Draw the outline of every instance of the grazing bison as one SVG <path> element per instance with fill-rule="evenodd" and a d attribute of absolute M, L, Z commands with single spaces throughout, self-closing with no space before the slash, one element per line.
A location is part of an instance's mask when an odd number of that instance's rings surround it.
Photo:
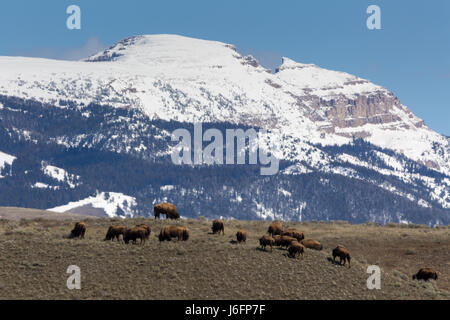
<path fill-rule="evenodd" d="M 311 239 L 303 239 L 300 243 L 305 247 L 311 249 L 318 250 L 322 250 L 323 248 L 322 244 L 319 242 L 315 240 Z"/>
<path fill-rule="evenodd" d="M 300 243 L 297 241 L 292 241 L 288 249 L 288 255 L 294 258 L 297 256 L 295 255 L 301 254 L 303 257 L 304 247 L 301 243 Z"/>
<path fill-rule="evenodd" d="M 268 235 L 263 235 L 259 240 L 260 246 L 266 250 L 266 246 L 270 246 L 271 250 L 272 252 L 273 250 L 273 245 L 275 245 L 275 239 Z"/>
<path fill-rule="evenodd" d="M 154 211 L 155 219 L 160 219 L 160 218 L 161 213 L 166 215 L 166 219 L 179 219 L 180 217 L 177 208 L 174 204 L 170 203 L 160 203 L 154 206 Z"/>
<path fill-rule="evenodd" d="M 123 235 L 123 239 L 126 244 L 128 244 L 130 240 L 134 243 L 136 243 L 138 238 L 139 240 L 140 238 L 140 245 L 144 245 L 146 240 L 147 229 L 140 227 L 132 227 L 134 228 L 127 229 Z"/>
<path fill-rule="evenodd" d="M 289 228 L 283 231 L 282 231 L 281 235 L 289 236 L 294 238 L 298 240 L 296 241 L 300 241 L 304 239 L 304 234 L 296 229 L 294 228 Z"/>
<path fill-rule="evenodd" d="M 125 231 L 126 233 L 127 227 L 125 226 L 116 225 L 114 226 L 110 226 L 105 237 L 104 241 L 110 240 L 114 241 L 114 238 L 116 238 L 118 242 L 120 239 L 119 240 L 120 235 L 124 235 Z"/>
<path fill-rule="evenodd" d="M 413 280 L 422 280 L 427 281 L 430 279 L 438 280 L 438 275 L 436 271 L 430 268 L 422 268 L 416 273 L 418 274 L 414 274 L 412 277 Z"/>
<path fill-rule="evenodd" d="M 276 240 L 278 246 L 283 247 L 287 248 L 286 249 L 290 246 L 292 242 L 297 241 L 295 238 L 288 236 L 280 236 L 279 238 L 277 237 L 278 240 Z"/>
<path fill-rule="evenodd" d="M 342 260 L 344 262 L 343 265 L 345 265 L 346 261 L 348 261 L 348 265 L 350 269 L 350 261 L 351 259 L 349 251 L 343 246 L 342 245 L 338 245 L 332 252 L 333 257 L 333 261 L 335 261 L 336 257 L 339 257 L 340 259 L 339 265 L 340 264 L 342 264 Z"/>
<path fill-rule="evenodd" d="M 162 228 L 158 237 L 160 242 L 163 241 L 171 241 L 172 238 L 177 238 L 179 242 L 180 241 L 187 241 L 189 238 L 189 229 L 186 227 L 172 225 L 170 226 L 166 226 Z"/>
<path fill-rule="evenodd" d="M 79 238 L 83 239 L 86 231 L 86 224 L 83 222 L 77 222 L 74 227 L 74 228 L 69 236 L 69 238 Z"/>
<path fill-rule="evenodd" d="M 280 221 L 275 221 L 269 226 L 268 231 L 268 233 L 273 237 L 275 235 L 281 235 L 282 231 L 282 225 Z"/>
<path fill-rule="evenodd" d="M 222 232 L 223 235 L 224 233 L 224 224 L 222 220 L 214 220 L 212 223 L 212 233 L 214 234 Z"/>
<path fill-rule="evenodd" d="M 134 227 L 139 227 L 145 229 L 146 231 L 146 240 L 148 240 L 151 233 L 151 228 L 146 224 L 139 224 Z"/>
<path fill-rule="evenodd" d="M 247 233 L 246 230 L 242 229 L 240 229 L 236 234 L 237 241 L 238 243 L 245 242 L 247 237 Z"/>

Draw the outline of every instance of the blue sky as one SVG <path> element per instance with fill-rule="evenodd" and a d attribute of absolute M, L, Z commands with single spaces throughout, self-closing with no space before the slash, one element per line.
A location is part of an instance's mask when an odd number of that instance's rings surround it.
<path fill-rule="evenodd" d="M 322 67 L 351 73 L 370 80 L 391 90 L 432 129 L 450 136 L 450 0 L 415 1 L 389 0 L 301 1 L 229 0 L 153 1 L 131 0 L 124 1 L 84 0 L 42 0 L 38 1 L 22 0 L 1 0 L 0 5 L 0 55 L 36 56 L 63 59 L 77 59 L 89 55 L 126 37 L 142 34 L 172 33 L 205 39 L 216 40 L 234 44 L 241 53 L 252 54 L 264 65 L 273 69 L 279 64 L 282 55 L 303 63 L 314 63 Z M 67 30 L 66 25 L 66 8 L 72 4 L 80 5 L 82 15 L 81 30 Z M 367 30 L 367 7 L 373 4 L 381 6 L 381 30 Z"/>

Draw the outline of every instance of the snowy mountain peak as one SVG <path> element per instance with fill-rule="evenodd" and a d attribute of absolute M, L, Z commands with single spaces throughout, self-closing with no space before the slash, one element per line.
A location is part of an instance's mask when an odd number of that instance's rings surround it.
<path fill-rule="evenodd" d="M 318 67 L 314 64 L 305 64 L 297 62 L 291 59 L 286 57 L 282 57 L 282 64 L 276 69 L 276 73 L 285 70 L 300 69 L 314 67 Z"/>
<path fill-rule="evenodd" d="M 85 60 L 89 62 L 116 61 L 132 64 L 145 64 L 146 68 L 157 67 L 163 65 L 166 67 L 192 67 L 210 65 L 214 65 L 218 66 L 229 63 L 236 62 L 236 58 L 242 58 L 237 53 L 233 46 L 221 42 L 197 39 L 183 36 L 166 34 L 159 34 L 157 35 L 145 35 L 130 37 L 119 42 L 107 49 L 92 56 Z"/>
<path fill-rule="evenodd" d="M 310 93 L 325 99 L 329 99 L 340 94 L 353 98 L 360 94 L 369 93 L 380 91 L 388 93 L 386 89 L 369 82 L 369 81 L 347 73 L 321 68 L 314 64 L 303 64 L 284 57 L 282 65 L 277 70 L 276 76 L 293 86 L 304 89 L 314 91 Z"/>

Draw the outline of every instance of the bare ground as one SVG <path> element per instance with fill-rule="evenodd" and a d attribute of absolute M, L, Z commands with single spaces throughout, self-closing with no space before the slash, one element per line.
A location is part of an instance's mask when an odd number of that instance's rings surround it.
<path fill-rule="evenodd" d="M 450 231 L 448 227 L 430 229 L 425 226 L 401 226 L 353 225 L 341 222 L 327 223 L 284 223 L 284 226 L 293 226 L 304 232 L 307 237 L 322 241 L 324 251 L 307 250 L 303 256 L 295 259 L 287 257 L 286 250 L 274 248 L 273 252 L 258 249 L 258 238 L 266 232 L 269 223 L 260 221 L 225 221 L 225 235 L 210 235 L 211 222 L 203 219 L 174 222 L 149 219 L 86 219 L 88 227 L 85 240 L 71 240 L 63 238 L 73 227 L 74 220 L 41 219 L 0 220 L 0 299 L 446 299 L 450 299 Z M 148 223 L 152 230 L 150 240 L 143 246 L 103 241 L 107 228 L 112 224 L 124 224 L 131 226 L 143 222 Z M 186 242 L 171 241 L 161 243 L 154 237 L 165 224 L 183 224 L 190 228 L 192 237 Z M 352 268 L 347 268 L 331 262 L 331 250 L 338 244 L 344 244 L 352 253 Z M 367 265 L 379 265 L 382 270 L 380 290 L 367 290 Z M 440 271 L 439 280 L 426 282 L 411 280 L 412 274 L 425 265 Z M 69 290 L 66 286 L 68 275 L 66 271 L 69 264 L 81 267 L 81 290 Z M 247 243 L 238 245 L 234 243 L 235 233 L 241 227 L 248 231 Z"/>

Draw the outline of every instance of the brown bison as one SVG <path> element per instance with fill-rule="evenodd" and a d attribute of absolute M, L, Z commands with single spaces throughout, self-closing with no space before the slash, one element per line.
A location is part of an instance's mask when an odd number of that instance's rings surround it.
<path fill-rule="evenodd" d="M 151 229 L 150 226 L 149 226 L 146 224 L 139 224 L 134 227 L 139 227 L 145 229 L 146 231 L 146 240 L 148 240 L 151 233 Z"/>
<path fill-rule="evenodd" d="M 298 240 L 296 241 L 300 241 L 304 239 L 304 234 L 296 229 L 294 228 L 289 228 L 283 231 L 282 231 L 281 235 L 284 235 L 292 237 L 296 239 Z"/>
<path fill-rule="evenodd" d="M 237 241 L 238 243 L 245 242 L 246 242 L 247 234 L 246 230 L 242 229 L 238 230 L 240 231 L 237 231 L 236 235 Z"/>
<path fill-rule="evenodd" d="M 422 268 L 416 273 L 418 274 L 414 274 L 412 277 L 413 280 L 422 280 L 427 281 L 430 279 L 438 280 L 438 275 L 436 271 L 430 268 Z"/>
<path fill-rule="evenodd" d="M 79 238 L 83 239 L 86 231 L 86 224 L 83 222 L 77 222 L 74 227 L 74 228 L 69 236 L 69 238 Z"/>
<path fill-rule="evenodd" d="M 280 245 L 281 236 L 279 235 L 275 235 L 274 237 L 273 235 L 273 240 L 274 238 L 275 244 L 273 245 L 277 246 L 281 246 Z"/>
<path fill-rule="evenodd" d="M 127 229 L 124 234 L 123 237 L 125 244 L 128 244 L 130 240 L 134 243 L 136 243 L 138 238 L 139 240 L 140 238 L 140 245 L 144 245 L 145 244 L 147 231 L 145 228 L 139 227 L 132 227 L 134 228 Z"/>
<path fill-rule="evenodd" d="M 342 245 L 338 245 L 332 252 L 333 257 L 333 261 L 335 261 L 336 257 L 339 257 L 340 259 L 339 265 L 340 264 L 342 264 L 342 260 L 344 262 L 343 265 L 345 265 L 346 261 L 348 261 L 348 265 L 350 269 L 350 261 L 351 259 L 349 251 L 343 246 Z"/>
<path fill-rule="evenodd" d="M 224 233 L 224 224 L 222 220 L 214 220 L 212 223 L 212 233 L 214 234 L 222 232 L 223 235 Z"/>
<path fill-rule="evenodd" d="M 127 227 L 125 226 L 116 225 L 114 226 L 110 226 L 105 237 L 104 241 L 110 240 L 114 241 L 114 237 L 115 238 L 118 240 L 116 241 L 120 241 L 119 237 L 121 236 L 119 235 L 124 235 L 125 231 L 126 233 Z"/>
<path fill-rule="evenodd" d="M 292 241 L 288 249 L 288 255 L 294 258 L 297 256 L 295 255 L 301 254 L 303 257 L 304 247 L 301 243 L 300 243 L 297 241 Z"/>
<path fill-rule="evenodd" d="M 291 244 L 292 242 L 297 241 L 295 238 L 288 236 L 279 236 L 278 238 L 277 236 L 276 245 L 277 245 L 283 248 L 284 247 L 287 249 Z"/>
<path fill-rule="evenodd" d="M 275 235 L 281 235 L 282 231 L 282 225 L 280 221 L 275 221 L 269 226 L 268 231 L 268 233 L 273 237 Z"/>
<path fill-rule="evenodd" d="M 163 241 L 171 241 L 172 238 L 177 238 L 179 242 L 180 241 L 187 241 L 189 238 L 189 229 L 186 227 L 172 225 L 170 226 L 166 226 L 162 228 L 158 237 L 160 242 Z"/>
<path fill-rule="evenodd" d="M 273 250 L 273 245 L 275 245 L 275 239 L 268 235 L 263 235 L 259 240 L 260 246 L 266 250 L 266 246 L 270 246 L 271 250 L 272 252 Z"/>
<path fill-rule="evenodd" d="M 161 213 L 166 215 L 166 219 L 175 219 L 175 220 L 180 218 L 177 208 L 174 204 L 170 203 L 160 203 L 154 206 L 154 211 L 155 219 L 160 219 L 160 218 Z"/>
<path fill-rule="evenodd" d="M 322 244 L 319 242 L 315 240 L 311 239 L 303 239 L 300 243 L 305 247 L 311 249 L 318 250 L 322 250 L 323 248 Z"/>

